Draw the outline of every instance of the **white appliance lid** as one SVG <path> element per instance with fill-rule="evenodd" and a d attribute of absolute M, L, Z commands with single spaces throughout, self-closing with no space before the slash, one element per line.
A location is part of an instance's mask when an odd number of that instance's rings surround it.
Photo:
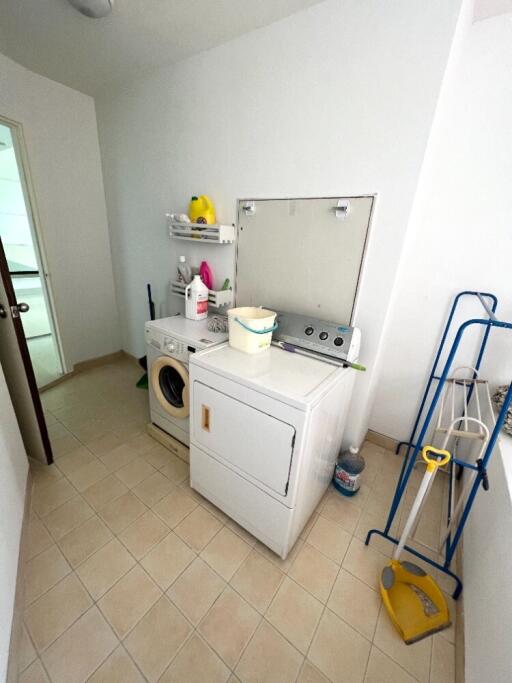
<path fill-rule="evenodd" d="M 178 315 L 146 322 L 146 329 L 153 329 L 196 347 L 203 348 L 207 348 L 211 345 L 220 343 L 227 340 L 229 334 L 225 333 L 214 332 L 208 331 L 208 319 L 198 321 L 190 320 L 179 314 Z"/>
<path fill-rule="evenodd" d="M 191 363 L 204 368 L 295 406 L 301 408 L 315 400 L 317 392 L 328 379 L 328 385 L 336 373 L 346 374 L 346 370 L 325 362 L 289 352 L 273 346 L 260 354 L 247 354 L 230 347 L 227 343 L 213 348 L 202 351 L 191 358 Z"/>

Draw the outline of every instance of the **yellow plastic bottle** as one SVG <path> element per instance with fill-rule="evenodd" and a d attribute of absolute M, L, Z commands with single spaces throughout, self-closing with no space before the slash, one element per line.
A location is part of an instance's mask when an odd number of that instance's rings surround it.
<path fill-rule="evenodd" d="M 189 206 L 189 217 L 192 223 L 214 224 L 216 222 L 215 209 L 213 203 L 209 197 L 205 195 L 198 196 L 192 196 Z"/>

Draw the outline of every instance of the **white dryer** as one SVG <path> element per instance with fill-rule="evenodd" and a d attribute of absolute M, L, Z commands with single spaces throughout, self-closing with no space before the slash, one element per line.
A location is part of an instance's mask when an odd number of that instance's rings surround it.
<path fill-rule="evenodd" d="M 145 323 L 145 333 L 150 411 L 151 422 L 184 444 L 189 445 L 189 357 L 197 351 L 211 347 L 224 341 L 227 337 L 227 333 L 209 332 L 207 325 L 207 320 L 193 321 L 179 315 Z"/>
<path fill-rule="evenodd" d="M 249 355 L 223 344 L 212 349 L 199 352 L 190 359 L 191 407 L 191 437 L 190 448 L 191 486 L 203 495 L 283 558 L 288 554 L 330 482 L 343 434 L 356 371 L 327 361 L 292 353 L 273 346 L 266 353 Z M 356 362 L 359 349 L 359 331 L 350 328 L 351 340 L 347 343 L 346 360 Z M 311 331 L 309 323 L 304 329 L 307 337 Z"/>

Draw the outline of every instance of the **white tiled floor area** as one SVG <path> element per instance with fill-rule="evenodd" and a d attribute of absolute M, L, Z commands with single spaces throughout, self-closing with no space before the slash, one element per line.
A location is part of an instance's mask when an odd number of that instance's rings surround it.
<path fill-rule="evenodd" d="M 369 527 L 382 525 L 400 464 L 398 457 L 369 443 L 364 448 L 367 463 L 362 490 L 354 499 L 346 499 L 329 489 L 285 563 L 188 487 L 188 466 L 145 434 L 147 393 L 134 387 L 141 371 L 127 360 L 78 375 L 43 394 L 57 463 L 49 468 L 33 466 L 34 489 L 25 577 L 25 640 L 19 657 L 20 683 L 142 683 L 238 683 L 316 683 L 336 681 L 347 683 L 454 683 L 454 630 L 449 630 L 411 646 L 404 645 L 391 626 L 377 592 L 379 574 L 391 549 L 377 540 L 367 549 L 362 542 Z M 444 483 L 440 479 L 423 534 L 438 537 Z"/>

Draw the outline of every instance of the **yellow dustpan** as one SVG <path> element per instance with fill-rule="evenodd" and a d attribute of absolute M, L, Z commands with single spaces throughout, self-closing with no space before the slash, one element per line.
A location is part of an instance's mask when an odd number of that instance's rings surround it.
<path fill-rule="evenodd" d="M 391 563 L 382 570 L 380 588 L 382 599 L 390 617 L 404 641 L 410 644 L 450 626 L 450 616 L 446 601 L 436 582 L 423 569 L 411 562 L 406 561 L 400 562 L 399 558 L 435 478 L 438 468 L 448 463 L 451 456 L 448 451 L 427 446 L 422 449 L 422 457 L 428 465 Z M 435 458 L 429 457 L 429 452 L 439 456 Z"/>

